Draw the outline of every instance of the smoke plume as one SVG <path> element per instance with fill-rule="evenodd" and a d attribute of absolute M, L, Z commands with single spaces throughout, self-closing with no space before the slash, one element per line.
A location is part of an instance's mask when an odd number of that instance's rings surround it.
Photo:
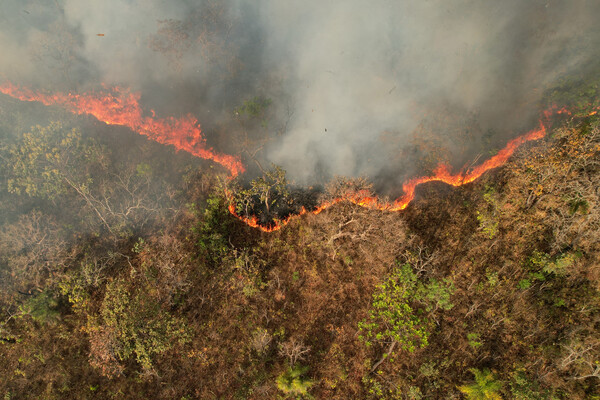
<path fill-rule="evenodd" d="M 167 115 L 196 114 L 205 127 L 225 121 L 243 101 L 259 96 L 272 99 L 272 131 L 278 132 L 263 149 L 262 159 L 282 165 L 297 182 L 307 184 L 339 174 L 352 176 L 361 175 L 399 182 L 423 166 L 414 162 L 414 152 L 431 150 L 439 158 L 462 162 L 534 126 L 544 91 L 564 75 L 598 64 L 600 8 L 593 1 L 513 0 L 498 2 L 467 0 L 450 2 L 439 0 L 417 1 L 292 1 L 269 0 L 245 1 L 89 0 L 4 0 L 0 5 L 0 78 L 49 90 L 86 91 L 104 84 L 126 86 L 140 91 L 147 106 Z M 228 141 L 237 136 L 227 135 L 212 141 L 236 151 Z"/>

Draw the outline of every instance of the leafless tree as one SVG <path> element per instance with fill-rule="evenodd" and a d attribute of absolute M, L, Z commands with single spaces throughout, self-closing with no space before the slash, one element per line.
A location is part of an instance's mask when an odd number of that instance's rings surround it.
<path fill-rule="evenodd" d="M 251 342 L 251 346 L 257 353 L 261 355 L 267 352 L 269 348 L 272 341 L 272 336 L 266 329 L 262 328 L 258 328 L 253 332 Z"/>
<path fill-rule="evenodd" d="M 305 359 L 311 349 L 310 347 L 305 345 L 302 341 L 295 338 L 292 338 L 287 341 L 279 344 L 279 355 L 288 359 L 290 366 L 295 365 L 297 361 L 301 361 Z"/>

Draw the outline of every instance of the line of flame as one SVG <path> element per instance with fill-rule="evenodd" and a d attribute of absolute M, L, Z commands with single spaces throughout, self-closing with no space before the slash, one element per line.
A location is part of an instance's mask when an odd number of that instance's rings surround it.
<path fill-rule="evenodd" d="M 97 94 L 69 94 L 57 93 L 48 95 L 25 88 L 21 88 L 10 83 L 0 84 L 0 92 L 23 101 L 35 101 L 47 105 L 60 105 L 77 114 L 88 114 L 107 124 L 125 126 L 136 132 L 162 144 L 172 145 L 193 155 L 216 162 L 227 169 L 232 179 L 246 171 L 240 159 L 230 155 L 219 153 L 207 146 L 197 120 L 191 115 L 180 118 L 157 118 L 151 109 L 152 116 L 144 116 L 139 103 L 140 94 L 116 87 L 107 93 Z M 414 198 L 416 187 L 427 182 L 439 181 L 453 186 L 459 186 L 473 182 L 486 172 L 502 165 L 509 159 L 518 147 L 527 142 L 543 138 L 548 133 L 541 118 L 538 127 L 508 142 L 506 146 L 491 158 L 467 172 L 451 173 L 448 166 L 441 164 L 434 170 L 433 175 L 410 179 L 402 185 L 404 195 L 392 202 L 385 202 L 364 192 L 358 192 L 324 202 L 314 209 L 309 211 L 303 207 L 299 213 L 291 215 L 284 219 L 276 219 L 269 225 L 261 225 L 256 216 L 247 217 L 237 214 L 232 193 L 226 192 L 229 203 L 228 210 L 234 217 L 248 225 L 266 232 L 277 231 L 294 219 L 308 213 L 318 214 L 336 204 L 347 201 L 365 208 L 387 211 L 403 211 Z M 572 114 L 565 108 L 551 107 L 543 112 L 543 117 L 547 119 L 556 114 Z M 589 115 L 595 115 L 600 108 L 596 108 Z"/>
<path fill-rule="evenodd" d="M 116 87 L 105 93 L 78 94 L 64 93 L 45 94 L 28 89 L 19 87 L 10 83 L 0 84 L 0 92 L 23 101 L 32 101 L 39 102 L 45 105 L 61 105 L 76 114 L 88 114 L 107 124 L 124 126 L 161 144 L 172 145 L 195 156 L 214 161 L 227 169 L 233 178 L 246 170 L 239 158 L 230 155 L 219 153 L 207 146 L 200 127 L 196 118 L 190 115 L 179 118 L 159 118 L 154 116 L 154 111 L 151 110 L 152 116 L 144 116 L 139 103 L 140 93 L 133 93 L 126 89 Z"/>
<path fill-rule="evenodd" d="M 447 165 L 441 164 L 433 171 L 434 175 L 414 178 L 407 181 L 402 186 L 404 195 L 392 202 L 383 202 L 378 198 L 362 192 L 353 193 L 346 196 L 332 199 L 323 203 L 313 210 L 308 211 L 303 207 L 298 214 L 291 215 L 284 219 L 277 219 L 267 226 L 260 224 L 256 216 L 247 217 L 237 214 L 234 204 L 230 196 L 229 212 L 235 217 L 246 224 L 265 232 L 271 232 L 279 230 L 294 219 L 310 212 L 315 215 L 332 206 L 341 202 L 346 201 L 368 209 L 394 212 L 403 210 L 414 200 L 416 187 L 422 184 L 435 181 L 442 182 L 455 187 L 470 183 L 478 179 L 487 171 L 504 165 L 513 154 L 518 147 L 527 142 L 541 139 L 548 133 L 544 122 L 540 118 L 539 126 L 523 135 L 509 141 L 506 146 L 495 155 L 481 164 L 466 172 L 451 173 Z M 573 115 L 567 108 L 560 108 L 553 106 L 543 112 L 543 116 L 546 120 L 556 114 Z M 590 116 L 598 113 L 599 107 L 589 113 Z"/>
<path fill-rule="evenodd" d="M 540 139 L 546 135 L 546 128 L 540 120 L 540 127 L 510 141 L 507 145 L 494 156 L 467 173 L 460 172 L 452 175 L 447 165 L 439 164 L 431 176 L 413 178 L 403 184 L 403 196 L 391 202 L 383 202 L 378 198 L 359 191 L 345 196 L 326 201 L 310 212 L 316 215 L 328 208 L 345 200 L 365 208 L 384 211 L 400 211 L 405 209 L 414 198 L 416 187 L 425 183 L 437 181 L 454 186 L 460 186 L 475 181 L 487 171 L 500 166 L 505 163 L 519 146 L 526 142 Z M 256 216 L 248 217 L 239 215 L 235 209 L 235 204 L 231 201 L 232 197 L 228 194 L 230 198 L 229 210 L 236 218 L 250 226 L 266 232 L 272 232 L 280 229 L 289 223 L 294 218 L 305 214 L 309 211 L 304 208 L 297 214 L 291 215 L 284 219 L 277 219 L 269 226 L 261 225 Z"/>

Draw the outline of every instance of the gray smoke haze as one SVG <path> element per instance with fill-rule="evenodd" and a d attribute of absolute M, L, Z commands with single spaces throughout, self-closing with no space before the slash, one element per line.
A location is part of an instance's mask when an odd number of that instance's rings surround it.
<path fill-rule="evenodd" d="M 245 100 L 260 95 L 272 98 L 275 118 L 286 130 L 266 147 L 263 157 L 284 167 L 300 183 L 310 183 L 334 174 L 379 177 L 405 177 L 399 168 L 418 169 L 401 161 L 419 132 L 433 130 L 447 138 L 446 158 L 467 157 L 487 133 L 503 139 L 523 133 L 536 120 L 542 94 L 555 80 L 576 69 L 598 63 L 600 6 L 597 1 L 515 0 L 496 2 L 478 0 L 380 1 L 306 1 L 258 0 L 254 1 L 68 0 L 61 1 L 1 0 L 0 5 L 0 78 L 50 89 L 84 90 L 98 87 L 100 83 L 124 85 L 141 91 L 149 106 L 171 113 L 196 112 L 204 126 L 224 118 Z M 457 143 L 464 130 L 475 132 L 469 143 Z"/>

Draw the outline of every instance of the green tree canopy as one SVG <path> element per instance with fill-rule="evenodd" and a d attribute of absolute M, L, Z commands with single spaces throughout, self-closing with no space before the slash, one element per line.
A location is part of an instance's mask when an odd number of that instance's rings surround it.
<path fill-rule="evenodd" d="M 480 371 L 480 370 L 474 368 L 469 370 L 474 374 L 475 382 L 469 385 L 464 385 L 459 387 L 460 391 L 465 394 L 468 400 L 501 400 L 502 398 L 499 393 L 498 393 L 502 386 L 501 382 L 497 381 L 493 373 L 487 368 Z"/>
<path fill-rule="evenodd" d="M 25 133 L 20 140 L 9 149 L 9 164 L 12 168 L 9 172 L 8 188 L 10 192 L 19 194 L 23 193 L 32 196 L 52 199 L 66 191 L 69 186 L 86 187 L 91 181 L 91 171 L 97 163 L 103 161 L 102 147 L 90 139 L 84 139 L 78 129 L 67 129 L 59 122 L 53 122 L 46 126 L 35 125 L 29 133 Z"/>

